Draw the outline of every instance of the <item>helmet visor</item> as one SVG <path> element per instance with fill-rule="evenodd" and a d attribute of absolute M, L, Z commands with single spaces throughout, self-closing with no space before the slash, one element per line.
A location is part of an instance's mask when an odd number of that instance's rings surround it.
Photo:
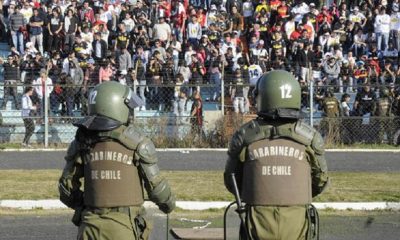
<path fill-rule="evenodd" d="M 143 100 L 138 96 L 135 93 L 134 94 L 130 88 L 129 91 L 128 95 L 126 99 L 126 103 L 129 108 L 132 109 L 133 109 L 137 107 L 144 106 L 145 104 Z"/>

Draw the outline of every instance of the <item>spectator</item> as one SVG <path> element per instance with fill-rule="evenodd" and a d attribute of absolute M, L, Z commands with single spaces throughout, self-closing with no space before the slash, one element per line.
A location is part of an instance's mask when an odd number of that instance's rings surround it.
<path fill-rule="evenodd" d="M 135 27 L 135 23 L 133 19 L 132 18 L 131 13 L 127 12 L 125 15 L 125 19 L 123 21 L 122 19 L 122 24 L 123 22 L 126 28 L 126 30 L 128 34 L 131 33 L 131 32 L 134 28 Z"/>
<path fill-rule="evenodd" d="M 67 46 L 64 46 L 64 50 L 65 48 L 67 52 L 71 52 L 73 49 L 74 44 L 75 40 L 75 36 L 78 30 L 78 19 L 74 14 L 73 10 L 72 9 L 68 9 L 67 11 L 67 15 L 64 19 L 64 26 L 63 24 L 65 34 L 64 43 Z"/>
<path fill-rule="evenodd" d="M 156 39 L 154 43 L 154 47 L 152 49 L 152 53 L 156 52 L 156 51 L 160 53 L 160 60 L 165 61 L 167 57 L 167 54 L 165 49 L 162 45 L 162 44 L 161 40 L 157 39 Z"/>
<path fill-rule="evenodd" d="M 352 74 L 353 73 L 348 60 L 343 60 L 342 63 L 340 70 L 339 79 L 339 91 L 340 93 L 347 92 L 354 92 L 354 84 Z"/>
<path fill-rule="evenodd" d="M 175 99 L 174 106 L 174 111 L 176 118 L 176 122 L 178 125 L 184 123 L 184 116 L 183 112 L 186 110 L 187 96 L 187 87 L 185 87 L 184 79 L 182 75 L 177 73 L 176 78 L 176 82 L 174 95 Z"/>
<path fill-rule="evenodd" d="M 392 66 L 392 62 L 389 60 L 385 62 L 383 71 L 382 72 L 380 75 L 380 83 L 385 86 L 386 85 L 390 84 L 395 82 L 396 74 L 395 75 L 395 70 Z"/>
<path fill-rule="evenodd" d="M 23 147 L 31 147 L 30 143 L 30 139 L 34 132 L 35 126 L 34 120 L 32 118 L 32 111 L 36 111 L 36 106 L 33 105 L 31 98 L 33 94 L 34 90 L 34 88 L 30 86 L 29 86 L 25 88 L 24 93 L 21 100 L 22 104 L 22 109 L 21 116 L 22 116 L 25 128 L 25 135 L 22 144 Z"/>
<path fill-rule="evenodd" d="M 79 12 L 80 19 L 81 21 L 85 19 L 83 18 L 87 18 L 91 23 L 93 23 L 95 19 L 94 18 L 94 13 L 93 9 L 89 6 L 89 1 L 85 1 L 84 0 L 83 5 L 82 9 Z"/>
<path fill-rule="evenodd" d="M 221 88 L 222 72 L 224 63 L 223 62 L 221 54 L 220 56 L 217 49 L 212 49 L 210 58 L 209 63 L 208 74 L 209 72 L 209 82 L 214 85 L 214 89 L 212 93 L 212 100 L 215 101 L 220 97 L 221 92 Z"/>
<path fill-rule="evenodd" d="M 84 91 L 85 93 L 98 84 L 99 84 L 99 70 L 96 66 L 94 59 L 93 60 L 92 58 L 87 61 L 87 67 L 85 72 L 84 73 Z"/>
<path fill-rule="evenodd" d="M 396 49 L 400 49 L 400 16 L 399 5 L 398 0 L 394 0 L 392 7 L 391 22 L 390 28 L 394 46 Z"/>
<path fill-rule="evenodd" d="M 102 33 L 98 32 L 96 34 L 95 32 L 94 40 L 92 43 L 92 56 L 94 59 L 94 60 L 98 62 L 106 58 L 107 54 L 107 45 L 106 41 L 101 38 L 101 34 Z"/>
<path fill-rule="evenodd" d="M 233 81 L 234 85 L 232 86 L 230 94 L 234 109 L 234 111 L 236 114 L 240 112 L 242 114 L 246 113 L 245 112 L 245 101 L 244 92 L 243 79 L 241 75 L 241 71 L 239 67 L 238 69 L 235 70 L 234 79 Z"/>
<path fill-rule="evenodd" d="M 300 49 L 297 53 L 297 62 L 300 67 L 301 74 L 301 78 L 305 80 L 308 83 L 311 79 L 312 78 L 311 71 L 312 64 L 314 60 L 314 54 L 312 50 L 310 45 L 308 43 L 302 44 L 304 43 L 300 43 Z"/>
<path fill-rule="evenodd" d="M 355 112 L 356 116 L 364 116 L 364 115 L 372 112 L 376 99 L 376 95 L 371 89 L 370 85 L 366 84 L 365 84 L 360 92 L 357 93 L 353 107 Z"/>
<path fill-rule="evenodd" d="M 148 59 L 147 54 L 143 49 L 143 47 L 139 46 L 138 45 L 136 54 L 133 57 L 133 63 L 136 75 L 136 78 L 138 82 L 139 86 L 139 95 L 145 104 L 146 103 L 145 90 L 146 92 L 146 66 L 148 62 Z M 145 111 L 145 105 L 140 108 Z"/>
<path fill-rule="evenodd" d="M 17 87 L 20 82 L 20 78 L 21 74 L 20 71 L 19 60 L 17 56 L 15 56 L 9 55 L 6 63 L 2 60 L 4 59 L 0 59 L 0 64 L 3 65 L 4 71 L 4 94 L 3 98 L 2 109 L 5 111 L 9 96 L 11 95 L 14 99 L 15 106 L 17 110 L 20 108 L 19 100 L 18 98 Z"/>
<path fill-rule="evenodd" d="M 153 40 L 159 40 L 166 46 L 168 45 L 170 40 L 171 40 L 171 36 L 172 32 L 171 28 L 169 24 L 165 22 L 165 17 L 160 15 L 158 23 L 155 24 L 153 28 Z"/>
<path fill-rule="evenodd" d="M 187 61 L 181 60 L 180 61 L 178 65 L 178 68 L 177 73 L 182 75 L 184 80 L 183 79 L 184 83 L 189 83 L 189 79 L 191 78 L 191 71 L 186 62 Z"/>
<path fill-rule="evenodd" d="M 23 6 L 20 11 L 20 12 L 24 17 L 24 22 L 27 23 L 31 20 L 30 19 L 33 15 L 33 10 L 31 4 L 31 3 L 27 2 L 29 1 L 25 1 L 23 4 Z M 33 2 L 32 4 L 33 5 Z"/>
<path fill-rule="evenodd" d="M 191 133 L 195 140 L 200 141 L 202 140 L 204 135 L 203 130 L 203 105 L 201 96 L 199 91 L 198 90 L 194 90 L 192 98 L 193 98 L 193 103 L 192 103 L 190 123 L 191 123 Z"/>
<path fill-rule="evenodd" d="M 61 37 L 61 32 L 63 28 L 63 22 L 62 17 L 61 17 L 57 8 L 52 9 L 52 15 L 48 18 L 50 18 L 47 26 L 49 34 L 47 43 L 48 51 L 59 51 L 62 38 Z"/>
<path fill-rule="evenodd" d="M 193 46 L 194 49 L 197 49 L 200 40 L 202 35 L 202 30 L 200 25 L 198 21 L 197 20 L 197 16 L 193 14 L 192 16 L 191 14 L 191 21 L 189 22 L 186 30 L 187 34 L 187 40 L 189 44 Z"/>
<path fill-rule="evenodd" d="M 338 86 L 339 84 L 339 80 L 338 78 L 341 71 L 340 61 L 336 61 L 338 60 L 333 56 L 330 56 L 325 62 L 323 65 L 323 68 L 325 76 L 325 80 L 328 86 L 329 85 L 333 85 Z"/>
<path fill-rule="evenodd" d="M 385 59 L 386 60 L 391 62 L 394 69 L 396 69 L 398 68 L 399 50 L 395 48 L 393 43 L 391 42 L 389 42 L 389 44 L 388 48 L 384 51 L 383 56 Z"/>
<path fill-rule="evenodd" d="M 114 49 L 118 55 L 120 53 L 122 49 L 127 49 L 129 45 L 130 39 L 128 32 L 126 30 L 125 24 L 121 23 L 120 25 L 119 23 L 119 31 L 116 38 Z"/>
<path fill-rule="evenodd" d="M 356 24 L 356 23 L 360 25 L 362 27 L 364 27 L 367 21 L 365 20 L 367 20 L 364 14 L 360 12 L 359 13 L 359 9 L 356 5 L 356 7 L 354 7 L 352 12 L 349 16 L 349 20 L 354 23 Z"/>
<path fill-rule="evenodd" d="M 48 77 L 48 74 L 46 69 L 41 69 L 40 72 L 40 77 L 33 82 L 32 84 L 33 84 L 35 88 L 35 92 L 39 100 L 38 111 L 40 115 L 44 117 L 44 105 L 47 97 L 48 100 L 50 95 L 50 94 L 53 90 L 53 84 L 52 80 Z"/>
<path fill-rule="evenodd" d="M 127 48 L 122 47 L 121 50 L 121 52 L 118 57 L 118 70 L 122 71 L 126 71 L 127 72 L 131 67 L 132 69 L 132 59 L 131 55 L 127 49 Z"/>
<path fill-rule="evenodd" d="M 190 67 L 191 71 L 192 72 L 190 82 L 191 80 L 191 84 L 203 84 L 203 76 L 205 75 L 206 71 L 204 66 L 202 62 L 200 61 L 199 60 L 197 55 L 193 53 L 192 58 L 192 62 Z"/>
<path fill-rule="evenodd" d="M 30 36 L 30 40 L 33 44 L 33 46 L 36 46 L 36 43 L 41 54 L 43 54 L 43 33 L 44 19 L 39 15 L 39 11 L 36 7 L 34 10 L 33 8 L 33 16 L 30 18 L 29 23 L 30 28 L 29 29 Z"/>
<path fill-rule="evenodd" d="M 17 48 L 20 54 L 24 54 L 24 38 L 23 33 L 25 30 L 25 26 L 26 22 L 24 17 L 20 12 L 21 7 L 20 6 L 16 6 L 15 8 L 15 12 L 10 15 L 9 18 L 10 29 L 12 38 L 13 45 Z"/>
<path fill-rule="evenodd" d="M 162 83 L 161 75 L 162 77 L 162 70 L 163 62 L 161 58 L 161 55 L 159 51 L 155 51 L 152 56 L 150 60 L 148 65 L 148 69 L 146 71 L 148 75 L 148 79 L 150 79 L 149 84 L 153 86 L 149 87 L 150 107 L 152 109 L 158 109 L 158 104 L 160 100 L 159 90 L 158 86 Z"/>
<path fill-rule="evenodd" d="M 365 54 L 366 53 L 367 45 L 366 41 L 367 37 L 363 32 L 362 29 L 358 29 L 357 32 L 357 33 L 354 37 L 354 46 L 355 56 L 358 57 L 359 57 Z"/>
<path fill-rule="evenodd" d="M 386 9 L 385 7 L 381 7 L 381 8 L 378 15 L 376 16 L 374 25 L 375 27 L 375 32 L 377 39 L 377 47 L 378 51 L 384 51 L 388 46 L 390 30 L 390 23 L 391 25 L 390 16 L 386 13 Z M 382 46 L 382 37 L 383 39 L 384 46 Z"/>
<path fill-rule="evenodd" d="M 341 111 L 345 117 L 350 117 L 351 113 L 350 110 L 351 112 L 350 104 L 349 106 L 351 98 L 349 94 L 346 93 L 342 95 L 341 100 Z"/>

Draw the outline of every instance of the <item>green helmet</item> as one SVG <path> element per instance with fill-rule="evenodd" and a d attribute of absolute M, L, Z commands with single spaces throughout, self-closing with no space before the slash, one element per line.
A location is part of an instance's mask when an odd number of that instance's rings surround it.
<path fill-rule="evenodd" d="M 381 87 L 379 93 L 379 97 L 381 98 L 390 96 L 389 95 L 389 89 L 385 87 Z"/>
<path fill-rule="evenodd" d="M 260 77 L 255 87 L 254 93 L 257 104 L 257 115 L 272 118 L 299 118 L 301 101 L 301 91 L 299 83 L 291 73 L 281 70 L 275 70 L 267 73 Z"/>
<path fill-rule="evenodd" d="M 90 92 L 88 100 L 89 106 L 89 116 L 97 116 L 106 117 L 117 121 L 121 123 L 128 123 L 129 113 L 130 109 L 134 109 L 135 107 L 143 105 L 142 100 L 135 95 L 128 86 L 120 84 L 121 83 L 111 81 L 107 81 L 98 85 Z"/>
<path fill-rule="evenodd" d="M 329 87 L 327 88 L 325 93 L 326 97 L 334 97 L 334 88 L 333 87 Z"/>

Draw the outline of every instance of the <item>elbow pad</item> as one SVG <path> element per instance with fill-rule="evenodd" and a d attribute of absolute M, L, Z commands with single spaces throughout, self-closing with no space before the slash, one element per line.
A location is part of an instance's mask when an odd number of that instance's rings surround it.
<path fill-rule="evenodd" d="M 146 183 L 149 183 L 151 186 L 152 187 L 157 184 L 158 181 L 157 181 L 160 176 L 159 168 L 157 164 L 141 164 L 140 166 L 141 168 L 143 177 Z"/>
<path fill-rule="evenodd" d="M 171 191 L 170 187 L 168 183 L 164 178 L 158 185 L 153 188 L 149 194 L 149 197 L 151 201 L 155 202 L 158 206 L 160 210 L 167 214 L 171 212 L 175 207 L 175 198 Z"/>

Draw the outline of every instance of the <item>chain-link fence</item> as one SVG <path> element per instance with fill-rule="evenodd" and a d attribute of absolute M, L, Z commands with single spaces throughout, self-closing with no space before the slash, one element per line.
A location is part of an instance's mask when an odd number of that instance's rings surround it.
<path fill-rule="evenodd" d="M 142 85 L 135 82 L 129 86 L 146 102 L 145 106 L 132 110 L 132 119 L 139 128 L 151 137 L 158 147 L 226 147 L 229 140 L 233 133 L 238 127 L 256 116 L 255 102 L 252 93 L 254 86 L 240 83 L 220 84 L 189 84 L 185 83 L 157 84 L 150 84 Z M 72 85 L 64 84 L 24 85 L 17 82 L 4 81 L 0 89 L 1 116 L 0 137 L 1 143 L 22 143 L 26 137 L 27 132 L 32 132 L 31 143 L 44 144 L 67 144 L 74 138 L 76 129 L 71 123 L 87 115 L 87 94 L 93 86 Z M 324 106 L 325 93 L 329 86 L 308 86 L 302 89 L 302 117 L 319 130 L 328 144 L 334 145 L 364 143 L 397 143 L 399 138 L 400 120 L 393 110 L 391 114 L 385 117 L 374 116 L 373 109 L 355 112 L 346 118 L 344 113 L 335 117 L 326 117 Z M 358 101 L 362 103 L 363 99 L 358 99 L 356 92 L 341 93 L 338 86 L 332 93 L 341 105 L 342 94 L 347 94 L 350 100 L 346 100 L 350 109 L 356 109 L 352 105 Z M 26 103 L 23 96 L 27 94 L 29 87 L 34 88 L 29 96 L 33 107 L 30 111 L 26 111 Z M 371 88 L 372 94 L 379 97 L 379 88 Z M 34 129 L 30 131 L 27 119 L 31 119 L 30 123 Z M 196 92 L 200 93 L 198 98 L 193 98 Z M 393 100 L 390 104 L 391 109 L 395 104 Z M 362 88 L 357 91 L 362 92 Z"/>

